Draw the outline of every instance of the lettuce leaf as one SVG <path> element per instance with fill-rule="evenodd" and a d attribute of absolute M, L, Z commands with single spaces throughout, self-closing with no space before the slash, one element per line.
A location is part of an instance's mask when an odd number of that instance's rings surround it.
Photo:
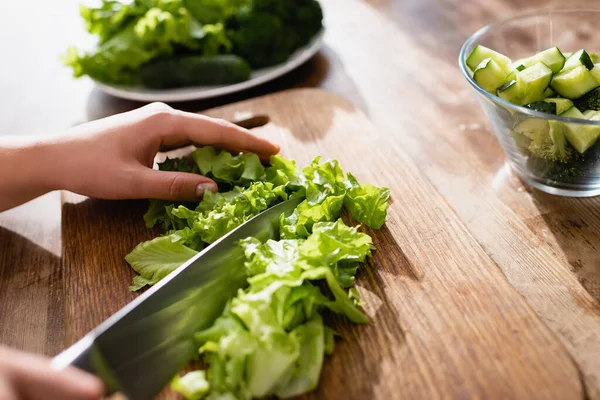
<path fill-rule="evenodd" d="M 290 216 L 286 218 L 282 216 L 281 221 L 281 237 L 286 239 L 291 238 L 305 238 L 309 236 L 315 223 L 326 221 L 331 221 L 337 219 L 341 214 L 344 199 L 344 195 L 326 197 L 320 204 L 310 204 L 309 199 L 302 202 Z"/>
<path fill-rule="evenodd" d="M 270 207 L 288 198 L 285 188 L 281 186 L 275 187 L 270 183 L 266 182 L 257 182 L 244 189 L 239 188 L 234 190 L 236 196 L 230 196 L 224 195 L 214 198 L 209 195 L 208 201 L 212 206 L 210 210 L 198 214 L 191 227 L 194 231 L 198 233 L 204 242 L 208 243 L 212 243 L 225 234 L 249 219 Z M 199 208 L 204 209 L 201 202 Z"/>
<path fill-rule="evenodd" d="M 245 154 L 233 155 L 227 151 L 221 151 L 217 152 L 213 147 L 208 146 L 199 148 L 190 154 L 190 158 L 194 160 L 199 169 L 201 174 L 222 183 L 227 183 L 245 186 L 254 181 L 264 180 L 263 177 L 265 170 L 256 154 Z"/>
<path fill-rule="evenodd" d="M 182 377 L 176 376 L 171 383 L 173 389 L 183 395 L 186 400 L 199 400 L 205 397 L 210 390 L 210 385 L 206 378 L 206 374 L 205 371 L 200 370 L 189 372 Z"/>
<path fill-rule="evenodd" d="M 366 318 L 356 305 L 356 293 L 346 293 L 336 279 L 332 267 L 341 262 L 360 262 L 370 255 L 373 248 L 371 238 L 354 227 L 348 227 L 340 220 L 333 222 L 314 223 L 312 234 L 307 238 L 272 240 L 262 243 L 254 238 L 248 238 L 240 242 L 245 254 L 249 286 L 233 298 L 223 314 L 212 327 L 196 334 L 196 339 L 203 353 L 207 353 L 208 375 L 211 379 L 212 390 L 216 393 L 231 393 L 238 399 L 260 398 L 272 395 L 287 397 L 303 393 L 316 387 L 322 366 L 325 352 L 332 350 L 332 332 L 326 332 L 320 314 L 321 308 L 328 308 L 333 311 L 347 316 L 352 322 L 365 323 Z M 334 299 L 328 298 L 312 281 L 325 281 Z"/>
<path fill-rule="evenodd" d="M 378 187 L 367 184 L 360 185 L 350 173 L 348 173 L 349 181 L 352 187 L 347 192 L 344 201 L 344 205 L 352 218 L 374 229 L 380 229 L 385 222 L 387 215 L 387 206 L 390 195 L 390 189 L 383 187 Z"/>
<path fill-rule="evenodd" d="M 271 396 L 290 397 L 312 390 L 317 386 L 325 355 L 333 353 L 335 332 L 324 325 L 322 316 L 326 311 L 342 315 L 354 323 L 365 323 L 369 320 L 360 308 L 363 303 L 353 283 L 359 268 L 370 257 L 374 247 L 370 236 L 360 231 L 358 226 L 347 226 L 340 217 L 344 208 L 355 221 L 373 228 L 380 228 L 385 221 L 390 189 L 361 184 L 350 174 L 345 174 L 336 160 L 322 162 L 318 157 L 301 171 L 293 161 L 277 156 L 272 157 L 269 167 L 264 168 L 255 154 L 233 154 L 208 147 L 196 149 L 188 158 L 167 160 L 160 165 L 161 169 L 205 174 L 218 182 L 221 193 L 207 192 L 199 204 L 176 204 L 154 200 L 144 218 L 148 224 L 160 223 L 168 230 L 165 235 L 139 245 L 125 258 L 140 275 L 134 279 L 133 289 L 154 284 L 210 243 L 264 210 L 291 197 L 300 196 L 306 197 L 289 217 L 280 217 L 280 239 L 262 242 L 255 238 L 247 238 L 239 242 L 245 256 L 246 287 L 230 300 L 225 309 L 211 326 L 195 335 L 203 360 L 207 366 L 204 374 L 189 374 L 175 379 L 172 386 L 187 399 L 251 399 Z"/>
<path fill-rule="evenodd" d="M 124 258 L 141 277 L 134 278 L 134 283 L 129 290 L 138 290 L 147 285 L 153 285 L 183 264 L 198 252 L 182 244 L 185 239 L 177 232 L 170 235 L 158 237 L 149 241 L 140 243 L 135 249 Z"/>
<path fill-rule="evenodd" d="M 216 53 L 214 49 L 222 44 L 227 48 L 232 47 L 230 42 L 226 37 L 223 25 L 203 27 L 193 18 L 183 4 L 183 0 L 137 0 L 127 3 L 109 0 L 103 0 L 98 8 L 80 6 L 80 13 L 86 23 L 86 27 L 89 32 L 99 36 L 99 42 L 95 49 L 83 52 L 74 47 L 70 47 L 62 58 L 65 65 L 72 67 L 75 78 L 86 75 L 103 82 L 124 85 L 132 85 L 139 82 L 139 67 L 157 57 L 174 54 L 177 48 L 182 47 L 205 54 L 203 50 L 206 46 L 206 54 Z"/>

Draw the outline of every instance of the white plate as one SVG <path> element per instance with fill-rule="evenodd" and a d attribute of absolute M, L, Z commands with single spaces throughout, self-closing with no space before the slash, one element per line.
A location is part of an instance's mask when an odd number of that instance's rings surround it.
<path fill-rule="evenodd" d="M 167 102 L 173 102 L 195 100 L 215 97 L 241 91 L 264 83 L 279 77 L 287 73 L 301 65 L 317 53 L 321 46 L 324 34 L 323 28 L 307 45 L 293 53 L 285 63 L 271 67 L 253 71 L 250 79 L 239 83 L 223 86 L 201 86 L 159 90 L 148 89 L 140 86 L 135 86 L 127 87 L 111 85 L 95 81 L 95 84 L 102 90 L 111 95 L 131 100 L 146 102 L 158 101 Z"/>

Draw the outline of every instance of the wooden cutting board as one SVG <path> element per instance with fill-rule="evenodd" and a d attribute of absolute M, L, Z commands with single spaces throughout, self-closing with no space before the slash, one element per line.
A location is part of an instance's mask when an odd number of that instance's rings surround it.
<path fill-rule="evenodd" d="M 343 98 L 320 90 L 307 89 L 283 92 L 210 110 L 206 114 L 235 121 L 254 115 L 268 115 L 270 122 L 254 131 L 282 144 L 282 154 L 305 166 L 317 155 L 337 159 L 362 182 L 391 187 L 392 196 L 387 224 L 380 231 L 369 231 L 377 248 L 372 258 L 358 274 L 357 287 L 367 303 L 365 308 L 371 322 L 364 326 L 351 325 L 340 319 L 332 322 L 344 338 L 336 344 L 335 353 L 326 359 L 320 384 L 316 392 L 305 397 L 318 399 L 475 398 L 583 398 L 584 392 L 577 369 L 564 347 L 507 280 L 501 271 L 474 239 L 453 211 L 394 141 L 373 127 L 364 114 Z M 122 258 L 139 242 L 156 236 L 159 232 L 146 229 L 142 217 L 147 205 L 145 201 L 103 201 L 66 197 L 62 209 L 62 248 L 61 267 L 50 271 L 46 301 L 52 323 L 45 324 L 46 337 L 67 347 L 137 296 L 127 290 L 134 274 Z M 173 393 L 165 392 L 160 398 L 174 398 Z"/>

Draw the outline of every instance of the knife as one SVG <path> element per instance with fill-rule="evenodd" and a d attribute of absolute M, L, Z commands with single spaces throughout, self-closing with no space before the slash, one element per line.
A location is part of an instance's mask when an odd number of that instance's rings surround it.
<path fill-rule="evenodd" d="M 194 333 L 210 326 L 221 313 L 225 305 L 246 283 L 243 250 L 236 244 L 240 240 L 251 236 L 263 241 L 279 238 L 279 222 L 281 214 L 289 216 L 304 198 L 297 197 L 270 208 L 239 226 L 206 248 L 108 319 L 72 346 L 51 360 L 55 371 L 74 366 L 96 375 L 104 381 L 108 394 L 120 392 L 132 400 L 147 400 L 159 393 L 166 384 L 198 354 L 198 346 L 194 340 Z"/>

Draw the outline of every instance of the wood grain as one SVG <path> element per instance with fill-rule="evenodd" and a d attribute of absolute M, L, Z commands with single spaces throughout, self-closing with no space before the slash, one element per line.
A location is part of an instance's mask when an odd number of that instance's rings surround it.
<path fill-rule="evenodd" d="M 366 299 L 370 299 L 368 311 L 374 321 L 367 327 L 342 327 L 342 333 L 347 338 L 325 368 L 324 380 L 314 398 L 335 398 L 342 386 L 347 389 L 349 398 L 460 397 L 467 393 L 475 397 L 496 397 L 577 398 L 583 395 L 577 372 L 564 349 L 509 284 L 493 262 L 483 251 L 437 193 L 389 138 L 373 129 L 362 115 L 348 103 L 330 94 L 306 90 L 300 92 L 283 94 L 225 107 L 209 114 L 228 118 L 239 112 L 263 113 L 268 109 L 272 124 L 258 130 L 283 144 L 283 152 L 305 163 L 315 154 L 336 158 L 363 181 L 387 185 L 392 189 L 393 200 L 386 229 L 373 233 L 379 250 L 359 282 Z M 355 379 L 366 374 L 369 379 Z"/>
<path fill-rule="evenodd" d="M 338 159 L 362 181 L 390 186 L 393 196 L 387 225 L 380 231 L 371 231 L 378 251 L 358 279 L 359 289 L 368 303 L 366 310 L 372 321 L 368 326 L 352 326 L 343 321 L 335 321 L 334 326 L 346 339 L 340 342 L 335 353 L 327 362 L 319 390 L 307 398 L 336 398 L 343 387 L 349 399 L 408 397 L 427 398 L 454 397 L 493 397 L 580 398 L 583 393 L 577 370 L 564 348 L 516 292 L 432 187 L 396 146 L 372 127 L 363 114 L 347 101 L 328 93 L 314 90 L 300 90 L 255 99 L 209 111 L 209 115 L 231 119 L 240 114 L 268 114 L 271 123 L 254 131 L 281 143 L 284 154 L 306 165 L 316 154 Z M 74 205 L 66 204 L 63 209 L 63 273 L 65 285 L 66 343 L 72 343 L 128 302 L 134 296 L 126 290 L 132 275 L 122 258 L 137 242 L 153 235 L 144 228 L 141 217 L 145 204 L 138 202 L 108 202 L 88 200 Z M 173 398 L 167 392 L 161 398 Z"/>
<path fill-rule="evenodd" d="M 61 270 L 60 265 L 61 248 L 60 221 L 60 194 L 56 192 L 0 215 L 0 344 L 8 344 L 16 348 L 44 354 L 55 354 L 64 348 L 64 316 L 61 304 L 63 299 Z M 37 218 L 36 209 L 45 213 L 49 218 L 41 219 Z"/>
<path fill-rule="evenodd" d="M 407 152 L 452 208 L 516 289 L 524 296 L 537 313 L 560 338 L 581 369 L 588 395 L 592 398 L 600 398 L 600 304 L 585 287 L 595 287 L 600 280 L 599 248 L 593 240 L 585 249 L 588 257 L 578 257 L 575 269 L 566 259 L 564 247 L 569 245 L 552 245 L 552 236 L 580 243 L 581 236 L 571 237 L 573 227 L 554 234 L 552 225 L 545 222 L 542 230 L 531 231 L 526 219 L 544 215 L 551 210 L 571 210 L 570 214 L 592 216 L 589 226 L 597 226 L 597 199 L 559 199 L 527 189 L 506 167 L 504 155 L 478 107 L 473 94 L 455 66 L 459 49 L 465 39 L 482 22 L 468 19 L 460 12 L 463 8 L 453 10 L 430 8 L 420 2 L 416 9 L 426 14 L 420 20 L 409 17 L 417 10 L 395 3 L 389 5 L 396 10 L 394 23 L 360 2 L 356 2 L 344 12 L 328 14 L 332 25 L 345 28 L 331 32 L 347 73 L 355 80 L 364 100 L 370 107 L 369 117 Z M 410 63 L 404 63 L 399 71 L 400 62 L 379 64 L 376 75 L 355 49 L 368 47 L 374 60 L 397 53 L 406 57 L 406 49 L 410 49 Z M 519 4 L 495 2 L 500 14 L 495 19 L 522 11 Z M 437 65 L 437 74 L 421 74 L 421 65 Z M 356 28 L 359 23 L 368 26 L 378 26 L 366 36 Z M 440 30 L 444 30 L 444 46 L 449 52 L 438 53 Z M 423 29 L 423 18 L 435 23 L 436 29 Z M 325 3 L 334 8 L 343 6 L 341 1 L 332 0 Z M 575 270 L 585 273 L 585 286 Z M 450 25 L 456 27 L 450 32 L 445 31 Z"/>

